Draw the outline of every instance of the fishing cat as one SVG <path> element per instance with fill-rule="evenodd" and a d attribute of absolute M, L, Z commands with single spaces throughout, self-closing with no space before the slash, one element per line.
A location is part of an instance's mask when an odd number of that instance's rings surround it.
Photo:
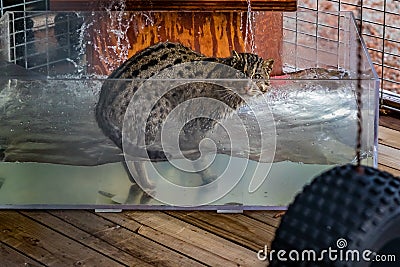
<path fill-rule="evenodd" d="M 165 93 L 153 107 L 149 116 L 144 116 L 131 123 L 138 125 L 146 125 L 144 136 L 146 145 L 150 145 L 158 140 L 162 123 L 173 109 L 187 100 L 202 97 L 210 98 L 222 101 L 231 108 L 215 110 L 218 118 L 228 117 L 232 109 L 236 109 L 245 104 L 245 97 L 251 97 L 266 92 L 269 85 L 269 76 L 273 66 L 274 59 L 264 59 L 255 54 L 232 52 L 232 57 L 222 58 L 208 57 L 178 43 L 166 42 L 161 42 L 137 53 L 126 61 L 111 74 L 102 86 L 99 101 L 96 107 L 96 119 L 100 128 L 118 147 L 122 149 L 122 130 L 125 114 L 132 98 L 145 81 L 162 72 L 168 77 L 169 70 L 177 66 L 184 66 L 181 71 L 173 72 L 173 79 L 219 78 L 226 77 L 226 69 L 229 67 L 242 74 L 242 78 L 253 79 L 256 85 L 243 88 L 240 92 L 234 92 L 217 84 L 202 82 L 192 82 L 186 83 Z M 207 118 L 198 118 L 187 123 L 182 130 L 186 139 L 182 144 L 194 143 L 197 147 L 199 140 L 190 140 L 194 135 L 203 136 L 202 134 L 210 130 L 216 122 Z M 132 174 L 137 179 L 141 179 L 142 185 L 149 189 L 153 186 L 148 179 L 147 174 L 142 163 L 134 162 L 135 168 L 131 168 Z M 166 154 L 147 151 L 151 160 L 166 160 Z M 200 174 L 205 182 L 209 180 L 207 171 L 202 171 Z M 197 63 L 194 70 L 189 63 Z"/>

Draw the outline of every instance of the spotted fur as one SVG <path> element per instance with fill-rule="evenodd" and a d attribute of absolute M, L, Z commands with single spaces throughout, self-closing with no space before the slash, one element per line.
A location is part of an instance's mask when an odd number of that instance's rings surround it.
<path fill-rule="evenodd" d="M 269 75 L 272 69 L 273 63 L 272 59 L 265 60 L 255 54 L 232 52 L 232 56 L 227 58 L 219 58 L 207 57 L 180 44 L 168 42 L 162 42 L 143 50 L 130 58 L 126 61 L 110 75 L 102 87 L 100 94 L 99 102 L 96 107 L 96 119 L 98 124 L 105 134 L 120 148 L 122 148 L 122 135 L 121 131 L 125 113 L 130 101 L 137 90 L 144 81 L 163 70 L 167 69 L 172 66 L 184 63 L 198 61 L 214 62 L 224 64 L 232 67 L 245 74 L 249 78 L 259 80 L 255 81 L 262 93 L 267 90 L 269 83 Z M 185 100 L 201 96 L 204 97 L 218 98 L 226 96 L 218 90 L 214 90 L 205 86 L 202 91 L 196 90 L 192 87 L 186 85 L 181 91 L 169 96 L 157 104 L 150 115 L 153 117 L 147 118 L 148 135 L 147 140 L 153 140 L 156 131 L 160 123 L 175 106 Z M 230 95 L 226 100 L 231 103 L 225 103 L 232 107 L 237 108 L 244 102 L 240 96 Z M 196 78 L 196 74 L 187 69 L 187 73 L 183 73 L 181 77 L 174 78 Z M 211 73 L 217 72 L 217 69 L 206 70 Z"/>

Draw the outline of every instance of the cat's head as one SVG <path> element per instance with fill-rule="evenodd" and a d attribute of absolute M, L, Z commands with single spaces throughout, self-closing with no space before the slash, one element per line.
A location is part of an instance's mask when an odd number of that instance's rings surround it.
<path fill-rule="evenodd" d="M 269 59 L 265 60 L 261 57 L 255 54 L 249 53 L 239 53 L 233 50 L 232 55 L 230 59 L 230 63 L 232 67 L 242 72 L 251 79 L 254 79 L 261 92 L 265 93 L 268 89 L 269 84 L 270 74 L 272 70 L 274 61 L 273 59 Z"/>

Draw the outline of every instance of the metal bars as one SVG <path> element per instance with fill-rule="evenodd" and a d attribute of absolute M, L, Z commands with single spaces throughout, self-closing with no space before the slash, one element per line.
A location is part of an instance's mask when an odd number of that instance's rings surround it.
<path fill-rule="evenodd" d="M 400 94 L 400 1 L 392 0 L 370 0 L 366 1 L 358 0 L 299 0 L 299 10 L 308 10 L 329 12 L 330 11 L 353 11 L 358 21 L 363 23 L 363 30 L 362 34 L 367 46 L 376 70 L 381 80 L 381 88 L 395 93 Z M 320 22 L 316 27 L 320 27 Z"/>
<path fill-rule="evenodd" d="M 43 10 L 43 11 L 48 9 L 48 0 L 0 0 L 0 14 L 5 22 L 6 21 L 4 17 L 6 12 L 10 11 L 8 18 L 8 24 L 10 38 L 9 39 L 9 52 L 8 50 L 9 57 L 6 59 L 27 68 L 28 68 L 28 56 L 33 52 L 34 46 L 34 15 L 31 11 Z M 5 51 L 1 51 L 3 55 Z"/>
<path fill-rule="evenodd" d="M 5 12 L 10 11 L 26 11 L 43 10 L 43 11 L 48 9 L 48 1 L 46 0 L 0 0 L 0 15 L 2 16 Z"/>

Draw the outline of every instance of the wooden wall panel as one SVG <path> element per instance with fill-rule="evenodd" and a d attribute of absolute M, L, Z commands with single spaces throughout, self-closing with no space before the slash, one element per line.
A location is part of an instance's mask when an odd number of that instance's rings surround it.
<path fill-rule="evenodd" d="M 178 42 L 208 56 L 217 57 L 230 57 L 232 49 L 241 52 L 253 52 L 265 58 L 275 58 L 274 74 L 279 74 L 281 70 L 282 30 L 282 13 L 264 12 L 253 14 L 251 29 L 246 30 L 247 12 L 154 12 L 147 14 L 140 12 L 133 13 L 119 14 L 120 18 L 106 13 L 98 13 L 94 23 L 101 22 L 96 27 L 97 31 L 92 31 L 91 41 L 94 45 L 89 52 L 94 72 L 100 74 L 109 74 L 129 57 L 151 45 L 165 41 Z M 120 40 L 118 33 L 122 27 L 127 33 L 128 40 Z M 131 47 L 126 51 L 127 44 Z M 122 23 L 116 23 L 119 19 Z"/>
<path fill-rule="evenodd" d="M 150 10 L 148 9 L 157 10 L 221 10 L 225 11 L 230 10 L 248 10 L 248 1 L 244 0 L 212 0 L 214 1 L 206 0 L 154 0 L 150 1 L 142 0 L 126 0 L 126 10 Z M 106 0 L 50 0 L 50 8 L 53 10 L 92 10 L 102 8 L 110 5 L 110 1 Z M 252 10 L 275 11 L 295 11 L 297 7 L 297 0 L 251 0 L 251 6 Z"/>
<path fill-rule="evenodd" d="M 50 0 L 50 9 L 55 10 L 118 10 L 122 8 L 127 11 L 139 11 L 141 12 L 123 14 L 121 11 L 113 14 L 109 12 L 98 14 L 95 22 L 96 28 L 100 28 L 100 31 L 93 31 L 91 38 L 95 46 L 89 49 L 88 57 L 95 73 L 108 74 L 129 57 L 141 50 L 160 41 L 166 41 L 179 42 L 191 48 L 208 56 L 221 57 L 229 57 L 233 49 L 239 52 L 253 52 L 265 58 L 275 58 L 273 74 L 280 74 L 282 69 L 281 57 L 282 49 L 282 12 L 263 12 L 267 10 L 291 11 L 296 9 L 296 0 L 251 0 L 251 10 L 256 10 L 261 12 L 251 13 L 253 18 L 248 18 L 248 0 L 216 0 L 212 1 L 160 0 L 145 1 L 137 0 L 125 0 L 125 7 L 120 1 L 70 0 Z M 117 33 L 122 30 L 127 32 L 128 40 L 121 40 Z M 126 51 L 120 48 L 127 45 L 129 41 L 130 48 Z M 153 10 L 165 11 L 170 10 L 176 10 L 172 12 L 157 12 Z M 201 10 L 212 10 L 215 12 L 198 12 Z M 224 10 L 219 12 L 215 10 Z"/>

